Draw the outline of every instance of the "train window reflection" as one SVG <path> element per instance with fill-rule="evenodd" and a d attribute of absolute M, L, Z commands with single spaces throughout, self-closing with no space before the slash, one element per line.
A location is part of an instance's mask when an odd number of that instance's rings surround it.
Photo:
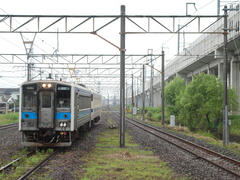
<path fill-rule="evenodd" d="M 29 91 L 27 94 L 23 94 L 23 107 L 26 109 L 31 109 L 35 107 L 37 103 L 36 102 L 37 98 L 35 94 L 34 96 L 33 92 L 30 93 Z"/>
<path fill-rule="evenodd" d="M 57 90 L 57 108 L 70 108 L 70 88 L 71 87 L 67 86 L 58 85 Z"/>
<path fill-rule="evenodd" d="M 50 108 L 51 106 L 51 94 L 46 94 L 48 95 L 42 95 L 42 108 Z"/>

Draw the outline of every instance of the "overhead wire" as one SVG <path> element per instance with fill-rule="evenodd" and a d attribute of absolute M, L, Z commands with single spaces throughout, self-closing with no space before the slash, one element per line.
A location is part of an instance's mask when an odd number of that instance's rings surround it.
<path fill-rule="evenodd" d="M 52 48 L 53 50 L 56 49 L 55 47 L 45 41 L 45 40 L 38 37 L 35 37 L 40 40 L 42 40 L 40 41 Z M 17 45 L 17 44 L 10 41 L 4 38 L 0 37 L 1 38 L 6 41 L 14 45 L 20 49 L 23 49 Z M 47 51 L 46 51 L 40 47 L 36 44 L 33 44 L 34 46 L 35 47 L 42 51 L 42 52 L 47 53 Z M 9 13 L 2 8 L 0 8 L 1 12 L 2 11 L 7 15 L 9 15 Z M 29 40 L 29 38 L 25 37 L 26 36 L 22 36 L 27 40 Z M 7 23 L 3 21 L 4 23 L 5 24 L 10 27 L 8 23 L 7 25 Z M 16 20 L 13 21 L 17 21 L 15 22 L 20 23 Z"/>
<path fill-rule="evenodd" d="M 202 9 L 208 6 L 217 0 L 212 0 L 210 1 L 199 8 L 197 8 L 195 12 L 194 11 L 193 15 L 200 11 Z M 164 42 L 163 43 L 163 47 L 170 43 L 171 40 L 172 42 L 172 39 L 178 34 L 173 34 L 171 37 Z M 187 21 L 187 20 L 183 23 L 185 24 Z"/>

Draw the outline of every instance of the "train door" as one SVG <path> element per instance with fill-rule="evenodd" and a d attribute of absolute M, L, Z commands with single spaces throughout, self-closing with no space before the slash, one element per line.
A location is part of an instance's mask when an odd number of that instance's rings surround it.
<path fill-rule="evenodd" d="M 38 123 L 39 128 L 53 128 L 54 126 L 54 93 L 51 91 L 42 91 L 40 92 L 39 115 L 39 125 Z"/>

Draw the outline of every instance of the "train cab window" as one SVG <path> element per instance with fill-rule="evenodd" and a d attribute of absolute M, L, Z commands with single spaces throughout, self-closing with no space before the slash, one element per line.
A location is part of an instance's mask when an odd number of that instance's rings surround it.
<path fill-rule="evenodd" d="M 59 85 L 57 87 L 57 96 L 56 94 L 57 98 L 56 96 L 57 100 L 57 108 L 70 108 L 70 98 L 71 90 L 70 92 L 71 88 L 69 86 Z"/>
<path fill-rule="evenodd" d="M 22 99 L 23 101 L 22 105 L 25 110 L 32 110 L 36 109 L 37 105 L 37 98 L 36 87 L 32 85 L 30 86 L 23 86 L 23 97 Z"/>

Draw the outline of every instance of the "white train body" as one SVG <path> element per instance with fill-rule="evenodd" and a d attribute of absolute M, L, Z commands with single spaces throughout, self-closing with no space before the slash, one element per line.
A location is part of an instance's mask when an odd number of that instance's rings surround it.
<path fill-rule="evenodd" d="M 100 120 L 101 116 L 101 95 L 98 94 L 83 87 L 78 85 L 60 81 L 44 80 L 46 81 L 33 81 L 22 83 L 20 90 L 20 100 L 19 123 L 19 129 L 22 133 L 22 144 L 25 146 L 70 146 L 72 143 L 72 135 L 82 126 L 86 125 L 90 126 Z"/>

